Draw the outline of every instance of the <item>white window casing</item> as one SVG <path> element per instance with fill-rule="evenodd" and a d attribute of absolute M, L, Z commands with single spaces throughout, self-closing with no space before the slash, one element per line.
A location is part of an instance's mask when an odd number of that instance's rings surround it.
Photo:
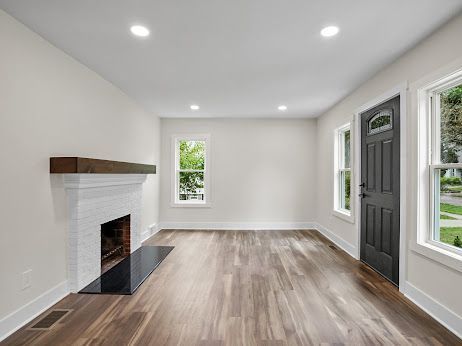
<path fill-rule="evenodd" d="M 351 124 L 348 123 L 335 130 L 334 135 L 334 194 L 333 199 L 334 203 L 333 208 L 333 215 L 334 215 L 346 221 L 353 223 L 354 219 L 352 211 L 352 207 L 354 202 L 351 192 L 352 191 L 351 184 L 353 180 L 351 172 L 352 158 L 352 144 L 353 138 L 351 134 Z M 350 176 L 350 202 L 348 207 L 346 204 L 346 196 L 345 187 L 347 174 Z M 350 135 L 349 160 L 350 160 L 349 164 L 346 164 L 346 160 L 345 135 L 348 131 Z"/>
<path fill-rule="evenodd" d="M 441 92 L 462 84 L 462 70 L 459 71 L 445 75 L 444 77 L 434 78 L 433 82 L 427 83 L 416 90 L 418 143 L 417 210 L 417 232 L 415 236 L 415 242 L 410 243 L 412 249 L 428 257 L 462 272 L 462 249 L 445 243 L 439 240 L 440 222 L 440 169 L 462 169 L 462 163 L 441 163 L 441 155 L 440 101 Z"/>
<path fill-rule="evenodd" d="M 180 134 L 178 135 L 173 135 L 171 143 L 172 152 L 171 155 L 172 159 L 171 180 L 171 207 L 192 207 L 207 208 L 211 206 L 210 162 L 211 160 L 210 147 L 210 134 Z M 179 145 L 180 141 L 201 141 L 205 142 L 205 156 L 204 169 L 202 170 L 186 169 L 180 169 L 179 164 Z M 179 180 L 180 172 L 204 172 L 204 185 L 203 200 L 180 200 L 179 193 Z"/>

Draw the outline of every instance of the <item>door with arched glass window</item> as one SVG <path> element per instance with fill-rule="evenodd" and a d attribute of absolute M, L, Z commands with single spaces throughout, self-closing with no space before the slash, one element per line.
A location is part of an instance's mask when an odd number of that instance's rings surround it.
<path fill-rule="evenodd" d="M 398 96 L 361 114 L 361 213 L 361 260 L 388 279 L 397 285 L 399 284 L 399 251 L 400 229 L 400 97 Z"/>

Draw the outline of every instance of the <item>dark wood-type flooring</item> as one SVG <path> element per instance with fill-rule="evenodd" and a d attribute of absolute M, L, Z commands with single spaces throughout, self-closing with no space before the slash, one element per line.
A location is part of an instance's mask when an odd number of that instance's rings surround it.
<path fill-rule="evenodd" d="M 175 249 L 132 296 L 71 294 L 53 307 L 74 309 L 49 331 L 33 331 L 27 329 L 34 321 L 5 340 L 6 345 L 32 344 L 37 345 L 227 345 L 382 345 L 461 345 L 461 341 L 399 293 L 396 288 L 366 266 L 348 256 L 316 231 L 198 231 L 164 230 L 152 237 L 146 244 L 174 245 Z"/>

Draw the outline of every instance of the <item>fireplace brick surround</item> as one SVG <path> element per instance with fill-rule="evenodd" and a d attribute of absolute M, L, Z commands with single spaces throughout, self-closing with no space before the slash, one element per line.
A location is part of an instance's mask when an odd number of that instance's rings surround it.
<path fill-rule="evenodd" d="M 130 226 L 129 239 L 124 239 L 130 243 L 130 253 L 141 247 L 141 218 L 142 196 L 142 185 L 146 179 L 146 174 L 64 174 L 64 186 L 67 192 L 69 229 L 68 244 L 68 271 L 69 287 L 72 292 L 77 292 L 95 279 L 101 275 L 101 225 L 115 219 L 130 215 Z"/>

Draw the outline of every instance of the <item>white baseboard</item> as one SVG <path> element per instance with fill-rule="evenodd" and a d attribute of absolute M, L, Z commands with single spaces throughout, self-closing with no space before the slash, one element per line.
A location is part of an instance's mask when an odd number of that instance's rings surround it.
<path fill-rule="evenodd" d="M 67 280 L 57 285 L 39 296 L 19 309 L 6 316 L 0 320 L 0 342 L 6 338 L 20 328 L 31 321 L 46 310 L 69 294 L 69 290 Z"/>
<path fill-rule="evenodd" d="M 144 242 L 155 234 L 160 231 L 159 224 L 157 223 L 149 226 L 148 227 L 141 235 L 141 242 Z"/>
<path fill-rule="evenodd" d="M 351 244 L 340 237 L 333 232 L 321 225 L 317 223 L 316 222 L 314 228 L 316 229 L 327 238 L 330 240 L 346 252 L 351 256 L 356 259 L 359 259 L 358 252 L 359 254 L 357 247 Z"/>
<path fill-rule="evenodd" d="M 280 230 L 303 229 L 315 229 L 316 224 L 312 222 L 161 222 L 159 225 L 159 229 L 186 229 L 209 230 Z"/>
<path fill-rule="evenodd" d="M 319 231 L 319 232 L 353 257 L 358 259 L 358 252 L 356 247 L 341 238 L 326 228 L 315 222 L 160 222 L 158 229 L 174 229 L 197 230 L 289 230 L 314 229 Z"/>
<path fill-rule="evenodd" d="M 406 297 L 418 306 L 437 321 L 444 326 L 453 333 L 462 339 L 462 318 L 445 306 L 438 302 L 428 295 L 410 283 L 406 281 L 406 286 L 404 294 Z"/>

